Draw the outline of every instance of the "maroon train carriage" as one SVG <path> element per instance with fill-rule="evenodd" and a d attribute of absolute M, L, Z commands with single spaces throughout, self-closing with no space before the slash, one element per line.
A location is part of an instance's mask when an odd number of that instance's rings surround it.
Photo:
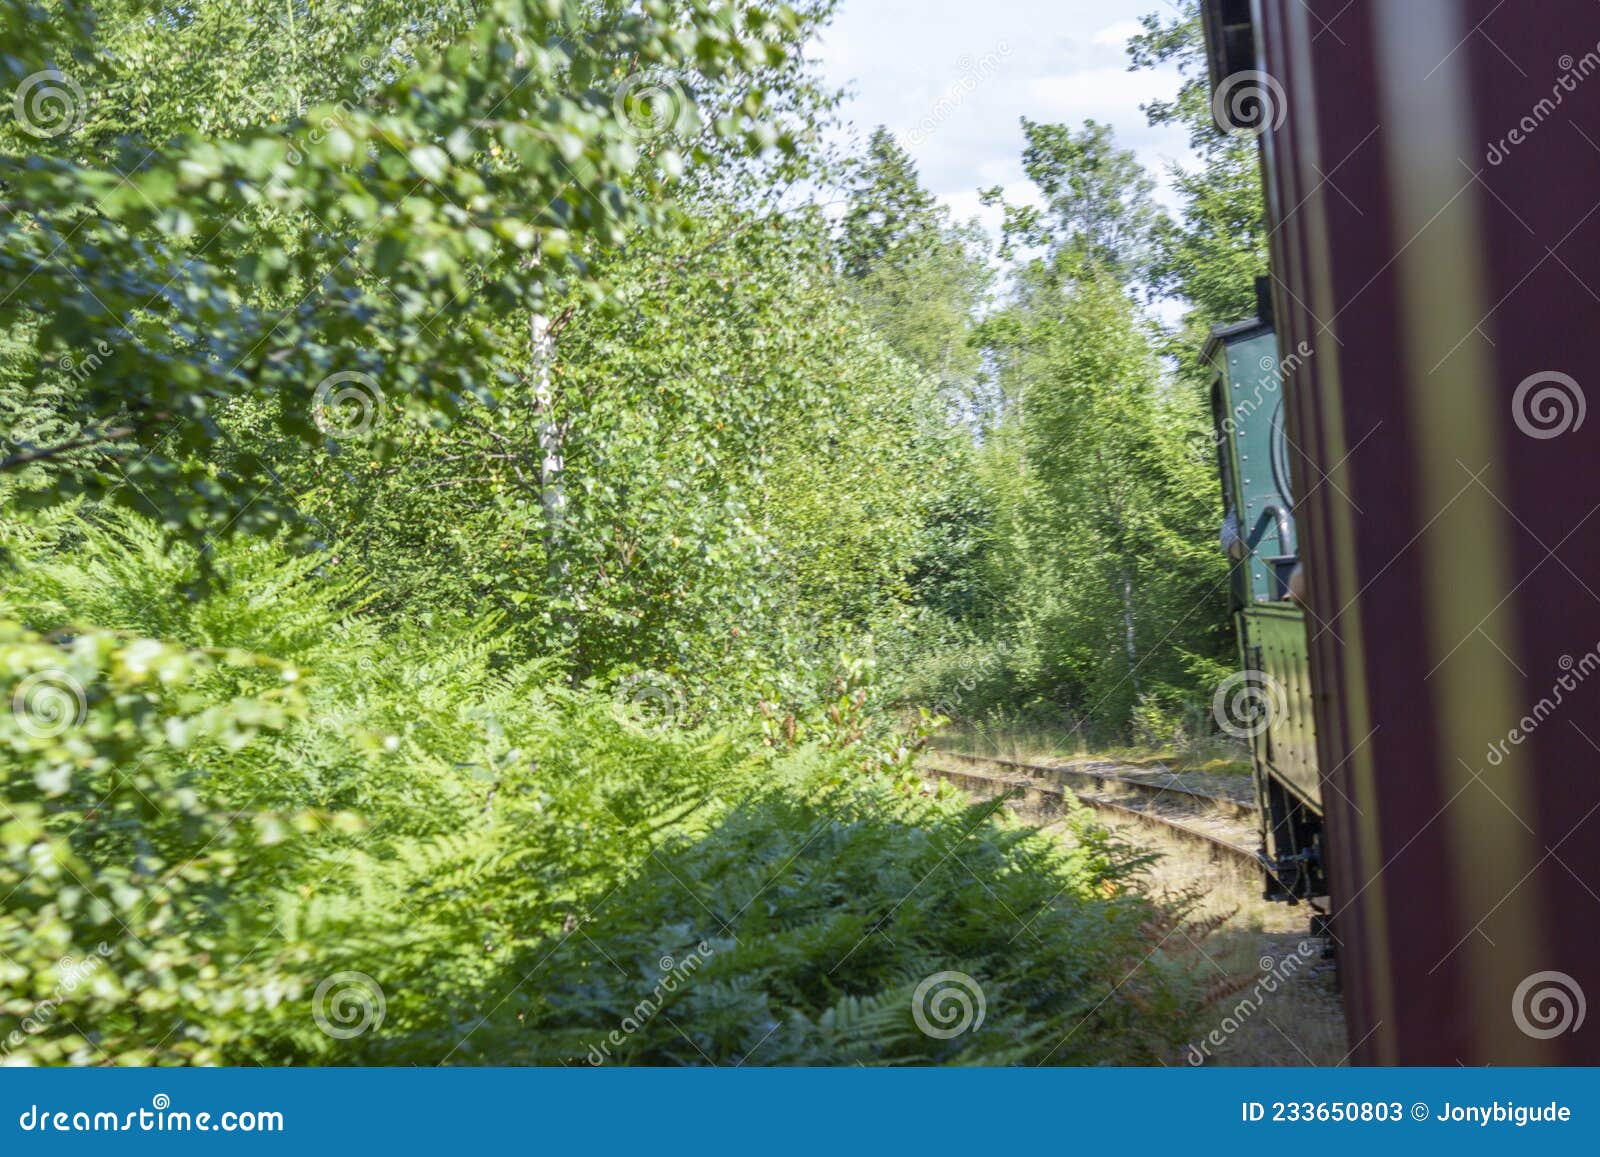
<path fill-rule="evenodd" d="M 1600 1064 L 1600 1025 L 1586 1024 L 1587 1000 L 1600 992 L 1600 420 L 1586 422 L 1587 392 L 1600 389 L 1600 6 L 1589 0 L 1204 0 L 1218 119 L 1260 137 L 1268 197 L 1274 305 L 1280 352 L 1310 349 L 1285 387 L 1297 524 L 1309 589 L 1307 617 L 1326 831 L 1324 854 L 1355 1062 L 1391 1064 Z"/>

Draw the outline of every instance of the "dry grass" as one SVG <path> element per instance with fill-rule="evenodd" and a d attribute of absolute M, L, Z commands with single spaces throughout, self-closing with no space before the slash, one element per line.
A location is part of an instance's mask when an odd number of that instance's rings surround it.
<path fill-rule="evenodd" d="M 1333 961 L 1322 959 L 1322 942 L 1309 940 L 1310 908 L 1264 901 L 1258 874 L 1233 860 L 1213 858 L 1191 842 L 1167 837 L 1142 825 L 1123 828 L 1126 839 L 1162 854 L 1140 880 L 1140 887 L 1162 904 L 1192 903 L 1191 920 L 1217 927 L 1204 941 L 1184 946 L 1202 975 L 1212 979 L 1214 1001 L 1201 1020 L 1205 1030 L 1178 1062 L 1231 1066 L 1337 1065 L 1347 1057 L 1346 1029 Z M 1215 1030 L 1221 1043 L 1206 1039 Z M 1309 956 L 1299 950 L 1308 943 Z"/>
<path fill-rule="evenodd" d="M 1079 736 L 1070 731 L 1036 725 L 1009 724 L 1004 727 L 992 727 L 977 724 L 964 728 L 949 728 L 934 735 L 930 744 L 937 749 L 966 751 L 1005 759 L 1026 760 L 1044 755 L 1065 756 L 1084 756 L 1090 752 Z"/>
<path fill-rule="evenodd" d="M 1213 853 L 1206 846 L 1136 820 L 1107 819 L 1127 842 L 1159 856 L 1138 878 L 1135 885 L 1176 917 L 1165 934 L 1166 948 L 1192 966 L 1210 996 L 1194 1046 L 1170 1060 L 1175 1065 L 1267 1066 L 1338 1065 L 1347 1058 L 1346 1030 L 1334 965 L 1322 957 L 1322 941 L 1309 938 L 1310 908 L 1265 901 L 1259 872 L 1235 859 Z M 1072 839 L 1068 824 L 1057 816 L 1024 812 L 1021 817 L 1063 838 Z M 1062 751 L 1013 749 L 998 757 L 1020 759 L 1061 758 Z M 951 749 L 977 751 L 981 748 L 951 745 Z"/>
<path fill-rule="evenodd" d="M 1230 960 L 1218 960 L 1223 967 L 1251 976 L 1251 985 L 1230 1000 L 1217 1001 L 1211 1028 L 1224 1034 L 1222 1044 L 1211 1047 L 1202 1035 L 1195 1048 L 1210 1047 L 1205 1063 L 1217 1066 L 1336 1066 L 1348 1062 L 1349 1050 L 1342 1000 L 1338 991 L 1333 962 L 1320 958 L 1320 941 L 1316 942 L 1317 954 L 1286 975 L 1281 974 L 1306 938 L 1302 932 L 1285 936 L 1239 936 Z M 1275 991 L 1267 992 L 1258 987 L 1274 972 L 1259 965 L 1270 959 L 1280 978 Z M 1253 999 L 1243 1015 L 1236 1015 L 1241 998 L 1248 995 Z M 1185 1063 L 1193 1063 L 1194 1052 L 1185 1055 Z"/>
<path fill-rule="evenodd" d="M 1199 772 L 1221 776 L 1249 776 L 1251 769 L 1248 750 L 1238 741 L 1220 737 L 1177 747 L 1090 747 L 1077 732 L 1038 725 L 1009 724 L 1001 728 L 978 725 L 942 731 L 931 738 L 930 746 L 937 750 L 965 752 L 1024 762 L 1045 759 L 1097 758 L 1136 768 L 1164 767 L 1177 772 Z"/>

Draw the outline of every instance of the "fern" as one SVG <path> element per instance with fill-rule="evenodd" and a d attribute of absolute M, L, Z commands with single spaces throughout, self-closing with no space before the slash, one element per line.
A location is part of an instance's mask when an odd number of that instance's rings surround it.
<path fill-rule="evenodd" d="M 210 563 L 226 581 L 200 598 L 172 597 L 198 576 L 200 562 L 131 515 L 79 510 L 5 524 L 0 539 L 15 565 L 0 599 L 0 668 L 8 697 L 34 675 L 68 681 L 78 719 L 44 739 L 28 732 L 25 715 L 0 716 L 5 767 L 2 886 L 14 893 L 0 916 L 0 1008 L 19 1020 L 41 1006 L 51 1015 L 10 1038 L 10 1058 L 38 1063 L 330 1063 L 953 1064 L 1153 1060 L 1181 1038 L 1195 994 L 1162 954 L 1160 913 L 1123 886 L 1142 861 L 1105 833 L 1085 826 L 1071 851 L 995 813 L 913 791 L 837 733 L 853 727 L 851 698 L 809 745 L 763 745 L 743 731 L 641 727 L 603 693 L 561 685 L 549 664 L 510 653 L 493 617 L 443 633 L 365 612 L 368 581 L 257 540 L 219 544 Z M 971 976 L 987 1001 L 984 1023 L 948 1041 L 921 1031 L 912 1000 L 924 978 L 951 970 Z M 328 1017 L 339 978 L 357 977 L 353 1008 L 372 1021 L 356 1036 Z M 693 957 L 700 966 L 667 992 L 661 962 Z M 93 982 L 65 990 L 66 961 L 95 961 Z M 1147 959 L 1136 984 L 1119 984 L 1131 962 Z"/>

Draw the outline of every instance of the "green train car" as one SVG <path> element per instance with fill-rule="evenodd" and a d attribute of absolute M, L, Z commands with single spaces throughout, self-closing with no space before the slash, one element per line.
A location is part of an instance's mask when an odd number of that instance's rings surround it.
<path fill-rule="evenodd" d="M 1211 370 L 1211 404 L 1224 510 L 1222 546 L 1231 559 L 1231 602 L 1240 651 L 1240 672 L 1219 687 L 1214 713 L 1225 730 L 1249 741 L 1261 824 L 1261 857 L 1267 899 L 1312 902 L 1326 893 L 1322 839 L 1323 808 L 1317 762 L 1306 617 L 1293 592 L 1299 562 L 1283 409 L 1284 383 L 1296 367 L 1280 355 L 1271 323 L 1253 319 L 1213 330 L 1202 357 Z"/>

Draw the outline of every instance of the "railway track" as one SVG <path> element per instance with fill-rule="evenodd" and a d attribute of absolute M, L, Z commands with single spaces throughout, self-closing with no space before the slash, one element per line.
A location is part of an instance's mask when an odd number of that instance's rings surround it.
<path fill-rule="evenodd" d="M 975 765 L 999 767 L 1090 792 L 1128 794 L 1153 800 L 1177 800 L 1255 823 L 1257 809 L 1253 801 L 1234 794 L 1201 790 L 1184 782 L 1179 773 L 1154 774 L 1137 772 L 1106 761 L 1080 761 L 1064 765 L 1045 765 L 958 752 L 940 751 L 938 755 Z"/>
<path fill-rule="evenodd" d="M 1102 812 L 1160 830 L 1166 835 L 1204 847 L 1213 857 L 1253 868 L 1260 866 L 1256 844 L 1256 808 L 1234 797 L 1209 793 L 1174 783 L 1164 784 L 1110 770 L 1113 765 L 1053 767 L 964 753 L 931 751 L 923 761 L 923 771 L 972 794 L 988 798 L 1009 794 L 1016 809 L 1043 815 L 1064 814 L 1070 807 L 1066 797 Z"/>

